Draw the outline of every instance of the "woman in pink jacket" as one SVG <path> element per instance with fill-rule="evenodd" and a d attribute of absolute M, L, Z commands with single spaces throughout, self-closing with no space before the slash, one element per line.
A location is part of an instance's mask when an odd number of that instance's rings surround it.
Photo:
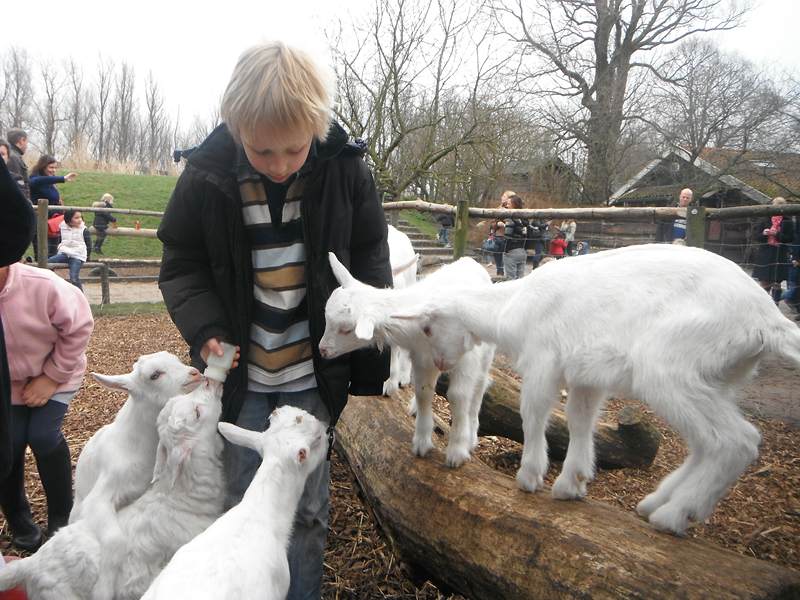
<path fill-rule="evenodd" d="M 36 461 L 47 501 L 49 535 L 66 524 L 72 505 L 72 487 L 70 452 L 61 428 L 70 401 L 81 385 L 86 365 L 86 349 L 94 325 L 89 305 L 82 292 L 50 271 L 18 263 L 0 268 L 0 314 L 4 326 L 3 333 L 8 355 L 12 408 L 12 466 L 10 475 L 0 484 L 0 504 L 12 536 L 12 544 L 26 550 L 35 550 L 43 540 L 42 531 L 33 520 L 24 487 L 25 448 L 30 446 Z"/>

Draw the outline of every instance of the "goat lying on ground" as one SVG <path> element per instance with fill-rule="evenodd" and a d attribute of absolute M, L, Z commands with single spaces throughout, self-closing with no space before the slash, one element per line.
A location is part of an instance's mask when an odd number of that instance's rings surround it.
<path fill-rule="evenodd" d="M 392 314 L 411 304 L 421 302 L 431 294 L 444 292 L 457 295 L 491 287 L 491 280 L 486 270 L 472 259 L 464 258 L 444 266 L 414 285 L 400 290 L 374 288 L 355 280 L 331 252 L 329 257 L 334 274 L 341 285 L 330 296 L 325 309 L 326 328 L 319 345 L 321 355 L 328 359 L 372 344 L 397 346 L 408 350 L 411 358 L 417 408 L 416 423 L 412 446 L 414 454 L 424 457 L 433 447 L 432 437 L 433 427 L 432 400 L 441 365 L 435 364 L 427 336 L 414 323 L 391 318 Z M 478 443 L 478 416 L 483 395 L 489 383 L 488 373 L 494 354 L 494 345 L 477 343 L 453 363 L 448 395 L 453 423 L 446 453 L 446 464 L 454 468 L 464 463 Z"/>
<path fill-rule="evenodd" d="M 228 423 L 219 423 L 219 432 L 232 443 L 252 448 L 262 456 L 263 461 L 240 502 L 190 543 L 181 548 L 143 596 L 143 600 L 190 598 L 195 600 L 227 598 L 283 600 L 289 588 L 289 568 L 286 552 L 297 506 L 307 478 L 325 459 L 327 448 L 326 427 L 309 413 L 290 406 L 283 406 L 272 412 L 268 429 L 262 433 L 246 430 Z"/>
<path fill-rule="evenodd" d="M 689 451 L 688 459 L 636 507 L 657 528 L 682 535 L 690 522 L 707 519 L 720 497 L 757 456 L 760 434 L 741 414 L 736 405 L 737 393 L 754 372 L 761 358 L 769 352 L 785 356 L 800 366 L 800 330 L 780 312 L 771 299 L 737 264 L 705 250 L 669 245 L 644 245 L 611 250 L 547 264 L 523 279 L 456 294 L 443 290 L 392 318 L 414 323 L 429 336 L 434 364 L 444 369 L 452 367 L 481 340 L 496 343 L 501 351 L 516 359 L 516 368 L 523 377 L 521 405 L 525 443 L 517 481 L 523 490 L 534 491 L 541 487 L 548 465 L 545 428 L 561 387 L 570 389 L 566 409 L 570 440 L 562 470 L 551 491 L 559 499 L 582 498 L 594 473 L 593 428 L 605 400 L 612 395 L 643 400 L 684 437 Z"/>
<path fill-rule="evenodd" d="M 394 289 L 403 289 L 415 284 L 417 276 L 417 266 L 419 257 L 415 252 L 409 237 L 389 224 L 388 229 L 388 243 L 389 247 Z M 384 383 L 383 394 L 389 396 L 393 394 L 402 386 L 410 383 L 412 366 L 408 351 L 394 344 L 391 349 L 390 378 Z"/>
<path fill-rule="evenodd" d="M 75 479 L 75 500 L 69 523 L 74 523 L 85 514 L 103 510 L 115 511 L 133 501 L 143 493 L 151 479 L 158 441 L 156 422 L 159 412 L 170 398 L 188 391 L 201 381 L 201 375 L 195 368 L 185 365 L 175 356 L 165 351 L 138 357 L 131 373 L 116 376 L 91 373 L 95 380 L 110 389 L 128 392 L 129 396 L 113 421 L 99 429 L 87 442 L 77 461 Z M 92 506 L 85 510 L 86 503 Z"/>
<path fill-rule="evenodd" d="M 222 513 L 224 496 L 221 455 L 223 443 L 217 432 L 222 385 L 214 382 L 206 382 L 189 394 L 171 399 L 158 418 L 159 444 L 153 484 L 141 497 L 106 520 L 108 513 L 88 514 L 82 519 L 63 528 L 31 557 L 12 563 L 0 572 L 0 590 L 23 584 L 30 600 L 138 599 L 179 547 L 207 528 Z M 122 532 L 108 541 L 95 533 L 111 527 Z"/>

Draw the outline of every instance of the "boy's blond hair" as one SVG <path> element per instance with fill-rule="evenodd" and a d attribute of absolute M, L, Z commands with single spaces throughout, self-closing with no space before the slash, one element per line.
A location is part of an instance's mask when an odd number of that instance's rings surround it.
<path fill-rule="evenodd" d="M 274 41 L 248 48 L 239 58 L 224 94 L 221 105 L 221 118 L 236 141 L 240 143 L 247 133 L 264 124 L 290 129 L 304 128 L 310 130 L 316 138 L 322 140 L 326 138 L 330 124 L 333 99 L 333 77 L 305 52 L 288 46 L 284 42 Z"/>

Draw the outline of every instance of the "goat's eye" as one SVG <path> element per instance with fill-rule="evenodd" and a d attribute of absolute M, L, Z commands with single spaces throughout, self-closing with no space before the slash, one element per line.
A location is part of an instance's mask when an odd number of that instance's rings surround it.
<path fill-rule="evenodd" d="M 353 331 L 353 329 L 344 329 L 344 328 L 339 330 L 339 334 L 342 335 L 350 335 Z"/>
<path fill-rule="evenodd" d="M 196 418 L 198 421 L 201 417 L 201 411 L 199 406 L 195 406 L 195 412 Z"/>
<path fill-rule="evenodd" d="M 157 380 L 163 373 L 160 371 L 155 371 L 150 377 L 151 380 Z"/>
<path fill-rule="evenodd" d="M 433 334 L 429 325 L 425 325 L 423 328 L 423 333 L 427 336 L 429 337 Z"/>

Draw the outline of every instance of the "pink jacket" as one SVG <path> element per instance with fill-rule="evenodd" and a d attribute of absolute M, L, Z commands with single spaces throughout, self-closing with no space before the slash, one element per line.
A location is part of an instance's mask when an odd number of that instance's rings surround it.
<path fill-rule="evenodd" d="M 21 391 L 28 380 L 43 373 L 60 384 L 55 392 L 74 391 L 80 387 L 86 366 L 86 350 L 94 325 L 88 301 L 80 290 L 48 270 L 16 263 L 10 266 L 8 278 L 4 287 L 0 292 L 0 315 L 2 319 L 7 350 L 12 391 L 12 404 L 22 404 Z"/>

